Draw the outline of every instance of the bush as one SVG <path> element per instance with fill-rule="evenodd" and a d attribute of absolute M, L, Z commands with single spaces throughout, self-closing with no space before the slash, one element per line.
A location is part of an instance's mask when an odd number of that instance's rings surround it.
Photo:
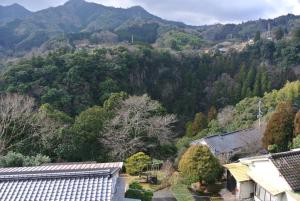
<path fill-rule="evenodd" d="M 141 185 L 137 182 L 134 182 L 129 185 L 129 189 L 126 191 L 125 196 L 127 198 L 140 199 L 142 201 L 151 201 L 153 196 L 153 193 L 150 191 L 144 190 Z"/>
<path fill-rule="evenodd" d="M 297 137 L 293 139 L 293 148 L 300 148 L 300 135 L 297 136 Z"/>
<path fill-rule="evenodd" d="M 39 154 L 35 156 L 25 156 L 19 153 L 12 152 L 8 152 L 8 154 L 0 157 L 0 166 L 3 167 L 15 167 L 32 166 L 36 166 L 40 165 L 44 163 L 48 163 L 50 162 L 50 158 L 48 156 L 44 156 Z"/>
<path fill-rule="evenodd" d="M 219 162 L 217 158 L 214 157 L 207 146 L 197 145 L 193 146 L 191 146 L 183 155 L 180 160 L 179 165 L 179 170 L 182 176 L 188 184 L 199 182 L 206 184 L 212 183 L 214 182 L 222 176 L 223 170 L 223 169 Z"/>
<path fill-rule="evenodd" d="M 147 166 L 151 161 L 151 157 L 142 152 L 139 152 L 126 159 L 125 164 L 126 172 L 132 175 L 136 175 L 139 174 L 139 176 L 142 172 Z"/>

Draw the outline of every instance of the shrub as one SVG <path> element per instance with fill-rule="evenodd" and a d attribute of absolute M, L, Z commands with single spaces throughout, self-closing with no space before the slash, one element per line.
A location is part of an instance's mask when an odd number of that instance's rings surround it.
<path fill-rule="evenodd" d="M 147 166 L 151 161 L 151 157 L 142 152 L 139 152 L 131 156 L 127 159 L 126 158 L 125 164 L 126 172 L 132 175 L 136 175 L 139 174 L 139 176 L 142 172 Z"/>
<path fill-rule="evenodd" d="M 214 182 L 222 176 L 223 170 L 217 158 L 214 157 L 207 146 L 199 145 L 194 145 L 189 148 L 183 155 L 180 160 L 179 165 L 179 170 L 182 176 L 189 184 L 197 182 L 206 183 L 212 183 Z"/>
<path fill-rule="evenodd" d="M 3 167 L 15 167 L 32 166 L 36 166 L 40 165 L 44 163 L 48 163 L 50 162 L 50 158 L 48 156 L 44 156 L 40 154 L 39 154 L 35 156 L 25 156 L 20 153 L 10 152 L 8 152 L 7 155 L 3 156 L 0 157 L 0 166 Z"/>
<path fill-rule="evenodd" d="M 129 185 L 129 189 L 126 191 L 125 196 L 127 198 L 140 199 L 142 201 L 151 201 L 153 196 L 153 193 L 142 188 L 142 187 L 138 182 L 134 182 Z"/>

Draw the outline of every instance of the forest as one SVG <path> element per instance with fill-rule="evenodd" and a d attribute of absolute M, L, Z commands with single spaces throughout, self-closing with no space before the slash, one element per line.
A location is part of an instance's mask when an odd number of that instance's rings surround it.
<path fill-rule="evenodd" d="M 7 138 L 2 146 L 2 154 L 12 151 L 31 156 L 39 153 L 49 157 L 53 161 L 83 161 L 87 160 L 106 161 L 114 159 L 122 160 L 137 151 L 143 151 L 158 159 L 174 158 L 178 149 L 183 148 L 191 138 L 249 127 L 255 121 L 257 109 L 245 106 L 258 103 L 258 97 L 262 97 L 272 91 L 283 87 L 287 81 L 293 81 L 299 79 L 295 67 L 299 63 L 300 31 L 294 30 L 292 38 L 286 38 L 273 41 L 257 38 L 253 45 L 249 45 L 241 52 L 231 51 L 225 54 L 217 51 L 209 54 L 200 54 L 195 51 L 176 51 L 154 48 L 148 45 L 137 44 L 129 46 L 96 49 L 92 51 L 84 50 L 73 51 L 61 50 L 55 51 L 44 57 L 38 56 L 28 59 L 24 59 L 16 63 L 11 63 L 1 75 L 2 107 L 4 111 L 11 102 L 28 106 L 23 108 L 17 105 L 13 105 L 17 117 L 12 114 L 16 121 L 20 118 L 24 120 L 24 124 L 15 126 L 16 122 L 2 128 L 3 138 Z M 122 122 L 122 117 L 133 109 L 145 111 L 138 117 L 129 116 L 131 121 L 145 121 L 149 127 L 138 128 L 134 127 L 134 123 L 128 128 Z M 228 126 L 225 121 L 216 121 L 217 115 L 222 114 L 235 114 Z M 121 129 L 132 130 L 141 136 L 137 138 L 127 135 L 120 137 L 120 133 L 127 133 Z M 122 140 L 130 145 L 114 153 L 117 147 L 122 144 Z M 163 130 L 164 137 L 153 131 L 154 127 Z M 17 131 L 9 129 L 13 125 L 13 129 L 21 129 L 16 136 L 11 135 Z M 110 144 L 109 141 L 120 139 L 119 144 Z M 158 118 L 163 118 L 164 125 L 158 123 Z M 29 131 L 22 126 L 30 126 Z M 37 139 L 37 143 L 28 143 L 33 141 Z M 20 113 L 18 109 L 26 110 Z M 122 153 L 125 148 L 130 149 Z"/>

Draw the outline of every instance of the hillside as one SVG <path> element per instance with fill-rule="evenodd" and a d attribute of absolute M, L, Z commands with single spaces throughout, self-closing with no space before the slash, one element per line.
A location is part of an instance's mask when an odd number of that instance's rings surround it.
<path fill-rule="evenodd" d="M 20 5 L 18 4 L 13 4 L 9 6 L 0 6 L 0 25 L 16 19 L 22 19 L 31 16 L 32 14 L 31 12 Z"/>

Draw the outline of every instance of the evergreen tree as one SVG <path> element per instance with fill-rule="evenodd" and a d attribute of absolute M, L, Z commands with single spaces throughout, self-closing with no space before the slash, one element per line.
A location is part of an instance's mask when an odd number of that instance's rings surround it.
<path fill-rule="evenodd" d="M 262 95 L 261 84 L 261 77 L 262 79 L 261 74 L 262 76 L 261 71 L 262 70 L 258 70 L 256 74 L 254 86 L 253 92 L 253 96 L 260 96 Z"/>
<path fill-rule="evenodd" d="M 263 145 L 266 149 L 270 149 L 270 147 L 274 147 L 274 146 L 278 147 L 276 151 L 284 151 L 288 150 L 289 143 L 291 143 L 293 134 L 293 124 L 294 114 L 293 109 L 291 103 L 287 102 L 280 102 L 276 108 L 276 112 L 273 113 L 269 121 L 268 122 L 267 127 L 264 133 L 263 140 Z"/>
<path fill-rule="evenodd" d="M 178 167 L 180 172 L 187 182 L 191 184 L 192 183 L 199 182 L 207 184 L 208 183 L 212 183 L 214 182 L 222 176 L 222 167 L 219 162 L 217 158 L 214 157 L 207 146 L 199 145 L 194 145 L 189 148 L 183 155 L 180 160 L 179 165 Z"/>
<path fill-rule="evenodd" d="M 256 42 L 260 40 L 261 38 L 261 33 L 262 32 L 258 31 L 255 33 L 254 41 Z"/>
<path fill-rule="evenodd" d="M 277 40 L 281 40 L 283 38 L 284 34 L 284 29 L 283 31 L 282 27 L 280 27 L 276 29 L 274 33 L 276 41 Z"/>

